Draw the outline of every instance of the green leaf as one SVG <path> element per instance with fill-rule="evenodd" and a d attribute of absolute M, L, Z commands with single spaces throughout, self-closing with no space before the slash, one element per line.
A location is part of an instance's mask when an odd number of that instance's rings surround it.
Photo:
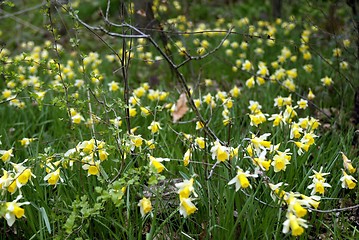
<path fill-rule="evenodd" d="M 40 210 L 42 217 L 45 223 L 47 229 L 50 234 L 51 234 L 51 228 L 50 224 L 46 211 L 42 206 L 39 210 Z"/>

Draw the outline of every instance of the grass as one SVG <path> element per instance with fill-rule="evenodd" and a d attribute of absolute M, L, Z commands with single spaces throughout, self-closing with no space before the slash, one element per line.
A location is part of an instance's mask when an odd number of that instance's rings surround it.
<path fill-rule="evenodd" d="M 16 41 L 8 38 L 13 19 L 8 18 L 0 23 L 6 45 L 0 53 L 1 84 L 0 112 L 2 117 L 0 137 L 1 174 L 0 187 L 2 192 L 0 214 L 2 218 L 1 239 L 220 239 L 225 236 L 229 239 L 286 239 L 294 237 L 305 239 L 324 237 L 355 239 L 358 235 L 357 214 L 358 199 L 357 186 L 342 186 L 343 169 L 357 180 L 359 175 L 344 164 L 342 152 L 350 159 L 353 166 L 358 167 L 355 137 L 356 126 L 350 122 L 354 96 L 358 65 L 355 60 L 355 36 L 350 33 L 350 25 L 345 24 L 341 35 L 333 34 L 328 37 L 325 28 L 306 24 L 307 18 L 320 16 L 320 10 L 310 15 L 299 12 L 311 7 L 306 2 L 295 17 L 273 21 L 264 21 L 260 18 L 269 7 L 269 3 L 263 4 L 257 13 L 251 3 L 243 3 L 236 8 L 225 6 L 214 11 L 195 4 L 193 9 L 201 10 L 198 16 L 206 16 L 205 22 L 191 11 L 188 18 L 177 17 L 184 9 L 176 9 L 176 3 L 161 3 L 156 9 L 168 8 L 167 12 L 155 12 L 164 22 L 171 59 L 176 65 L 187 59 L 183 50 L 195 58 L 209 52 L 218 46 L 218 50 L 200 60 L 189 61 L 178 69 L 186 81 L 186 85 L 176 78 L 176 69 L 171 69 L 155 47 L 147 40 L 113 38 L 100 33 L 93 34 L 71 16 L 74 12 L 66 6 L 27 13 L 37 27 L 47 33 L 43 36 L 36 36 L 33 43 L 25 37 L 33 32 L 19 33 Z M 174 123 L 172 118 L 179 95 L 189 88 L 207 127 L 198 130 L 198 115 L 193 107 L 183 113 L 179 122 Z M 96 5 L 76 6 L 76 0 L 72 6 L 78 10 L 81 18 L 93 25 L 102 24 L 91 9 L 99 9 Z M 118 53 L 131 49 L 131 62 L 124 53 L 127 65 L 123 66 L 108 45 Z M 308 187 L 314 180 L 331 185 L 313 193 Z M 291 157 L 285 168 L 276 161 L 282 154 Z M 318 209 L 304 196 L 319 200 L 311 195 L 321 196 Z M 148 128 L 153 121 L 159 122 L 161 129 L 153 132 Z M 271 118 L 275 114 L 282 116 L 283 121 L 276 126 Z M 57 37 L 54 33 L 63 28 L 69 30 L 67 34 Z M 325 86 L 320 80 L 330 76 L 333 82 Z M 130 97 L 127 105 L 125 96 L 127 78 Z M 170 29 L 176 29 L 193 34 L 173 34 Z M 342 14 L 343 5 L 338 13 L 345 23 L 350 20 Z M 8 12 L 21 10 L 16 3 L 14 8 L 3 8 Z M 184 161 L 186 151 L 191 153 L 188 166 Z M 247 9 L 247 19 L 235 17 Z M 341 56 L 333 56 L 334 48 L 341 48 Z M 308 100 L 308 106 L 303 107 L 297 102 L 303 99 Z M 306 71 L 302 66 L 312 64 L 313 72 Z M 309 88 L 315 93 L 315 99 L 308 99 Z M 288 232 L 283 233 L 288 218 L 291 224 Z M 225 40 L 229 24 L 235 27 Z M 265 63 L 269 73 L 259 73 Z M 313 177 L 314 171 L 330 174 Z M 117 20 L 115 11 L 111 10 L 111 20 Z M 208 129 L 213 131 L 218 140 L 211 138 Z M 246 60 L 250 61 L 253 67 L 245 68 Z M 304 53 L 310 52 L 311 58 L 305 60 Z M 309 149 L 300 151 L 300 142 Z M 296 227 L 296 223 L 304 221 L 308 224 Z M 162 49 L 161 39 L 154 39 Z M 324 6 L 318 3 L 318 8 L 326 8 L 330 4 Z M 127 107 L 133 115 L 128 118 Z M 197 143 L 204 139 L 204 147 Z M 262 113 L 262 120 L 255 119 Z M 348 46 L 343 40 L 351 40 Z"/>

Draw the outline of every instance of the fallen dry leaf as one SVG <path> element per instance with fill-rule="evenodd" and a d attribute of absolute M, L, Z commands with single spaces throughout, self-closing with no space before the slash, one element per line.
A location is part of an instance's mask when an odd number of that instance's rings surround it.
<path fill-rule="evenodd" d="M 141 16 L 144 17 L 146 17 L 146 11 L 142 9 L 139 9 L 136 13 Z"/>
<path fill-rule="evenodd" d="M 182 93 L 177 101 L 176 106 L 175 104 L 175 109 L 172 114 L 173 118 L 173 122 L 175 123 L 176 122 L 183 117 L 188 110 L 187 103 L 186 93 Z"/>

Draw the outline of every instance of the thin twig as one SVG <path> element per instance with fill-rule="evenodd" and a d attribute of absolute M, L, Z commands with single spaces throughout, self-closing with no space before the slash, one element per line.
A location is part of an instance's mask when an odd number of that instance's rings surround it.
<path fill-rule="evenodd" d="M 321 210 L 310 208 L 307 209 L 314 212 L 324 213 L 326 213 L 339 212 L 346 211 L 354 209 L 359 208 L 359 204 L 353 206 L 342 208 L 337 208 L 325 210 Z"/>
<path fill-rule="evenodd" d="M 12 17 L 17 15 L 21 15 L 25 13 L 30 11 L 35 10 L 42 7 L 46 5 L 46 1 L 43 2 L 43 3 L 36 5 L 32 7 L 30 7 L 26 9 L 21 10 L 13 13 L 8 13 L 1 9 L 0 8 L 0 12 L 5 13 L 6 13 L 5 15 L 1 16 L 0 15 L 0 20 L 3 19 L 8 18 L 12 18 Z"/>
<path fill-rule="evenodd" d="M 69 98 L 68 89 L 66 84 L 63 78 L 61 65 L 60 62 L 53 61 L 56 63 L 59 77 L 60 77 L 61 83 L 64 90 L 66 100 L 67 114 L 68 112 L 69 122 L 69 126 L 72 127 L 71 113 L 70 110 Z M 54 49 L 58 60 L 62 59 L 61 58 L 58 50 L 58 46 L 57 37 L 55 33 L 54 27 L 54 23 L 52 19 L 52 16 L 50 7 L 48 7 L 47 12 L 49 17 L 50 25 L 50 29 L 49 29 L 53 37 L 54 45 Z"/>
<path fill-rule="evenodd" d="M 192 60 L 200 60 L 205 58 L 214 53 L 219 49 L 220 49 L 223 44 L 227 38 L 228 38 L 232 31 L 234 27 L 231 27 L 227 32 L 225 36 L 218 45 L 218 46 L 213 49 L 207 53 L 201 56 L 196 56 L 196 57 L 189 55 L 186 51 L 187 59 L 185 60 L 181 63 L 177 65 L 176 64 L 176 68 L 180 68 L 181 67 L 188 62 Z"/>

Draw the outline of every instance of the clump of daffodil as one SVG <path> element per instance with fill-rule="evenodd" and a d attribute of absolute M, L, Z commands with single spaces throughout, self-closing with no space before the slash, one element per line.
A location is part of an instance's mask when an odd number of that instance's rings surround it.
<path fill-rule="evenodd" d="M 317 208 L 319 204 L 320 197 L 314 196 L 308 197 L 304 195 L 299 193 L 287 192 L 282 189 L 287 184 L 283 184 L 283 182 L 279 182 L 281 183 L 275 184 L 269 183 L 268 185 L 271 190 L 271 196 L 273 200 L 277 202 L 287 206 L 286 219 L 283 224 L 283 233 L 287 233 L 291 231 L 291 236 L 299 236 L 304 233 L 304 228 L 307 228 L 306 220 L 302 218 L 307 214 L 308 210 L 304 207 L 314 206 L 312 207 Z"/>
<path fill-rule="evenodd" d="M 312 184 L 307 187 L 308 189 L 312 189 L 311 195 L 315 195 L 317 193 L 324 195 L 326 186 L 327 187 L 331 187 L 331 185 L 327 183 L 326 184 L 326 179 L 323 177 L 330 174 L 331 173 L 322 173 L 323 167 L 321 167 L 319 172 L 318 172 L 314 170 L 313 169 L 314 175 L 308 177 L 311 178 L 312 178 Z"/>
<path fill-rule="evenodd" d="M 197 211 L 197 210 L 196 206 L 192 203 L 193 198 L 192 200 L 191 196 L 193 193 L 194 197 L 197 197 L 196 192 L 195 194 L 193 184 L 195 179 L 191 178 L 190 180 L 184 180 L 183 182 L 175 184 L 175 185 L 178 189 L 177 193 L 179 194 L 180 204 L 180 208 L 179 210 L 181 215 L 186 218 L 188 216 L 192 214 Z"/>
<path fill-rule="evenodd" d="M 266 116 L 267 114 L 262 113 L 261 108 L 263 107 L 256 101 L 250 100 L 248 108 L 251 112 L 249 115 L 251 121 L 250 124 L 252 126 L 256 126 L 256 127 L 266 121 Z"/>
<path fill-rule="evenodd" d="M 305 152 L 303 151 L 307 152 L 309 149 L 309 147 L 315 143 L 315 139 L 317 136 L 312 131 L 304 134 L 300 141 L 294 141 L 295 144 L 298 148 L 298 155 L 301 155 Z"/>
<path fill-rule="evenodd" d="M 248 171 L 242 171 L 244 170 L 238 167 L 237 168 L 237 175 L 232 179 L 228 182 L 228 186 L 229 185 L 235 184 L 236 188 L 236 192 L 237 191 L 242 188 L 245 189 L 251 186 L 249 182 L 248 177 L 252 177 L 255 178 L 259 176 L 256 174 L 249 174 L 251 173 L 247 170 Z"/>
<path fill-rule="evenodd" d="M 0 179 L 0 187 L 2 190 L 6 190 L 12 194 L 13 194 L 18 190 L 19 190 L 21 194 L 21 187 L 25 185 L 30 181 L 32 177 L 35 178 L 37 177 L 32 173 L 31 168 L 27 167 L 23 164 L 28 161 L 27 159 L 21 163 L 16 163 L 10 162 L 13 168 L 13 169 L 8 171 L 4 170 L 3 171 L 3 175 Z"/>
<path fill-rule="evenodd" d="M 88 171 L 88 175 L 98 175 L 100 170 L 100 166 L 101 162 L 107 160 L 109 154 L 106 150 L 105 146 L 106 146 L 105 142 L 96 140 L 95 139 L 91 139 L 79 143 L 76 147 L 75 149 L 72 149 L 67 152 L 64 156 L 69 156 L 75 153 L 75 152 L 79 152 L 80 156 L 82 157 L 81 162 L 83 163 L 82 167 L 83 169 Z"/>

